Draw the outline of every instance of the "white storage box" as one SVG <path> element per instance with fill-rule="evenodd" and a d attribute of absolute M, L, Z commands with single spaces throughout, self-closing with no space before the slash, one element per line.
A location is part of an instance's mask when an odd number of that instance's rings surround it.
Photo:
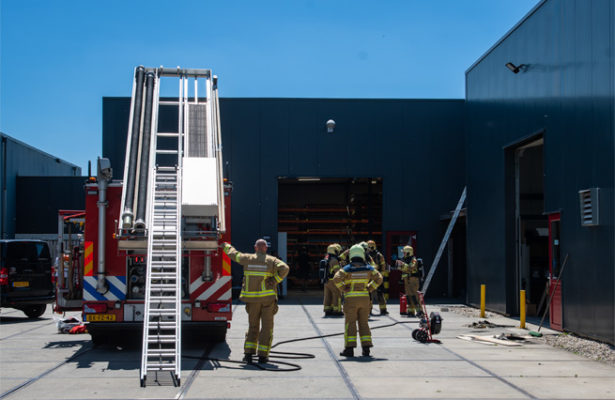
<path fill-rule="evenodd" d="M 215 158 L 185 157 L 183 160 L 182 203 L 182 216 L 202 217 L 218 216 L 218 193 L 217 170 L 217 162 Z"/>

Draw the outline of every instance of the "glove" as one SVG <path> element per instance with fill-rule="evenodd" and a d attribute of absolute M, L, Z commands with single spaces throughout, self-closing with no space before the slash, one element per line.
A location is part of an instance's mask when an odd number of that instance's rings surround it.
<path fill-rule="evenodd" d="M 275 279 L 272 277 L 270 277 L 265 280 L 265 286 L 267 289 L 271 289 L 275 288 L 276 283 L 277 283 Z"/>

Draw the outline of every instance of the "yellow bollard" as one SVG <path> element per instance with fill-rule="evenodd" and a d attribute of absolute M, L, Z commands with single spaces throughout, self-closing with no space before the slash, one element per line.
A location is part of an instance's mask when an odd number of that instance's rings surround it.
<path fill-rule="evenodd" d="M 485 304 L 486 290 L 486 286 L 485 284 L 481 284 L 481 291 L 480 310 L 480 317 L 483 318 L 485 317 Z"/>
<path fill-rule="evenodd" d="M 524 290 L 520 290 L 520 327 L 521 329 L 525 329 L 526 314 L 526 291 Z"/>

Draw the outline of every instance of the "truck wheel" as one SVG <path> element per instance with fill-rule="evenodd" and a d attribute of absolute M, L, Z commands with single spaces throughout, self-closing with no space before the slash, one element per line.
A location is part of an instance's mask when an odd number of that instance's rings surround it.
<path fill-rule="evenodd" d="M 39 318 L 42 314 L 43 315 L 46 309 L 46 304 L 39 304 L 41 305 L 36 305 L 28 306 L 23 309 L 24 314 L 25 313 L 28 318 L 33 319 Z"/>

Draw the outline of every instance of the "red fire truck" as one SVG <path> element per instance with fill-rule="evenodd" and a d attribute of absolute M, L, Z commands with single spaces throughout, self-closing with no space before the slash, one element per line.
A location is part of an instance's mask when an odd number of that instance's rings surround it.
<path fill-rule="evenodd" d="M 84 213 L 60 213 L 58 246 L 60 251 L 56 310 L 82 309 L 87 328 L 95 343 L 104 342 L 119 332 L 124 338 L 132 331 L 144 341 L 140 384 L 145 384 L 148 371 L 170 371 L 179 385 L 181 339 L 193 336 L 223 341 L 232 316 L 231 261 L 219 248 L 219 243 L 230 240 L 230 204 L 231 184 L 223 179 L 217 84 L 217 77 L 206 69 L 156 68 L 136 67 L 134 77 L 123 180 L 113 180 L 110 162 L 104 158 L 98 158 L 97 173 L 85 186 L 86 206 Z M 161 83 L 171 80 L 179 81 L 179 95 L 174 98 L 160 98 Z M 75 218 L 86 218 L 83 233 L 68 241 L 62 239 Z M 158 124 L 161 113 L 166 119 L 164 124 Z"/>

